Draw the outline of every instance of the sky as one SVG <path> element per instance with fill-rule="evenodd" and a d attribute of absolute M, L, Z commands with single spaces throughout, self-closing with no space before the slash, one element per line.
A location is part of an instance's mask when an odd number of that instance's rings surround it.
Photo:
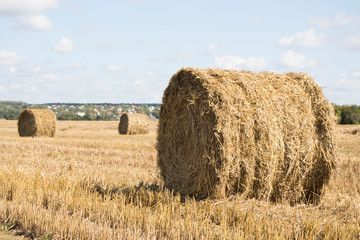
<path fill-rule="evenodd" d="M 320 85 L 329 101 L 336 104 L 360 104 L 360 0 L 300 0 L 275 0 L 271 1 L 261 0 L 244 1 L 238 0 L 54 0 L 0 0 L 0 100 L 24 101 L 28 103 L 157 103 L 161 103 L 163 93 L 172 75 L 184 67 L 234 69 L 256 71 L 270 71 L 279 73 L 292 72 L 307 72 Z"/>

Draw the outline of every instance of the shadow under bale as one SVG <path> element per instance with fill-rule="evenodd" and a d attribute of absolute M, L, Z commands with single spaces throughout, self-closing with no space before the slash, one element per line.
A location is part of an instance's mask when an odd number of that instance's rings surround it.
<path fill-rule="evenodd" d="M 125 198 L 124 201 L 125 204 L 139 205 L 144 206 L 151 207 L 157 204 L 159 201 L 164 202 L 172 202 L 173 199 L 177 199 L 178 201 L 183 203 L 189 197 L 176 192 L 170 191 L 162 186 L 155 183 L 151 184 L 141 182 L 137 185 L 133 186 L 111 186 L 103 185 L 99 183 L 95 183 L 88 186 L 82 186 L 87 188 L 91 193 L 96 193 L 100 195 L 104 200 L 108 199 L 112 199 L 120 197 Z"/>
<path fill-rule="evenodd" d="M 247 197 L 276 202 L 283 201 L 294 203 L 301 201 L 316 203 L 321 195 L 324 184 L 328 182 L 335 160 L 333 132 L 335 124 L 335 118 L 332 107 L 325 98 L 321 89 L 310 76 L 304 73 L 296 73 L 278 74 L 267 72 L 258 73 L 241 71 L 184 68 L 174 75 L 164 93 L 160 115 L 157 144 L 158 164 L 166 187 L 187 195 L 191 195 L 200 198 L 224 198 L 235 193 L 243 194 Z"/>

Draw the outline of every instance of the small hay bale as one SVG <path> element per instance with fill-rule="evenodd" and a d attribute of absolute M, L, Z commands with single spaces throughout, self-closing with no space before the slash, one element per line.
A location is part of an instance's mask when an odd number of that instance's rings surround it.
<path fill-rule="evenodd" d="M 120 134 L 132 135 L 139 134 L 148 134 L 149 132 L 149 125 L 148 120 L 149 122 L 149 118 L 147 115 L 143 114 L 133 114 L 124 113 L 121 117 L 118 129 Z"/>
<path fill-rule="evenodd" d="M 351 131 L 352 136 L 353 135 L 356 135 L 360 134 L 360 127 L 359 129 L 355 129 Z"/>
<path fill-rule="evenodd" d="M 316 202 L 321 194 L 324 184 L 328 182 L 335 160 L 333 134 L 335 123 L 335 118 L 332 107 L 325 98 L 320 87 L 306 73 L 297 73 L 277 74 L 269 72 L 258 73 L 242 71 L 183 68 L 172 77 L 163 97 L 163 103 L 161 107 L 157 141 L 158 165 L 166 187 L 187 195 L 191 195 L 200 198 L 223 198 L 235 193 L 241 193 L 248 197 L 276 202 L 285 200 L 294 203 L 299 201 Z"/>
<path fill-rule="evenodd" d="M 50 137 L 54 137 L 56 132 L 56 115 L 51 110 L 45 109 L 24 109 L 19 116 L 18 123 L 18 131 L 20 136 L 42 137 L 43 136 Z"/>

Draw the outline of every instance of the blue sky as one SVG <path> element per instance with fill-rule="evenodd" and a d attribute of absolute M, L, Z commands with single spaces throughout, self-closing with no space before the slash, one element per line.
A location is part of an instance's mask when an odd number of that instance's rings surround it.
<path fill-rule="evenodd" d="M 30 103 L 65 102 L 105 102 L 160 103 L 163 92 L 173 74 L 183 67 L 236 69 L 240 70 L 286 72 L 308 72 L 320 86 L 324 87 L 324 93 L 331 102 L 338 104 L 360 104 L 360 1 L 327 1 L 321 0 L 313 1 L 271 1 L 257 0 L 251 1 L 221 0 L 102 0 L 0 0 L 0 100 L 18 100 Z"/>

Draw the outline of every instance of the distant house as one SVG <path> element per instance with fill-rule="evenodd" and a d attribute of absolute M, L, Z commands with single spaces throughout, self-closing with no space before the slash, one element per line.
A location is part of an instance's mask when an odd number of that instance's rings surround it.
<path fill-rule="evenodd" d="M 77 112 L 76 115 L 81 117 L 85 116 L 85 112 Z"/>
<path fill-rule="evenodd" d="M 101 115 L 99 111 L 95 108 L 94 109 L 94 110 L 99 117 Z"/>

